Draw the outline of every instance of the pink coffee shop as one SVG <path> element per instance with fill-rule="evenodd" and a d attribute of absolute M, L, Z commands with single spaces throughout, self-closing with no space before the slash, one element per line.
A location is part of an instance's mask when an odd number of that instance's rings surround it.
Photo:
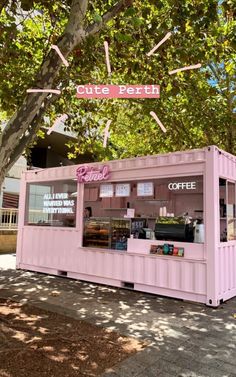
<path fill-rule="evenodd" d="M 134 290 L 202 303 L 215 307 L 236 295 L 236 157 L 212 145 L 201 149 L 120 160 L 46 169 L 31 170 L 23 173 L 21 183 L 17 253 L 17 268 Z"/>

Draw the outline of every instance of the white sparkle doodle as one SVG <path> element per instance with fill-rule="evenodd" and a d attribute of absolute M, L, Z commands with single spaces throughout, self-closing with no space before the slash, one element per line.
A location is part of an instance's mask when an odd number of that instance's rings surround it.
<path fill-rule="evenodd" d="M 61 94 L 61 91 L 60 90 L 52 89 L 41 89 L 37 88 L 39 89 L 29 89 L 28 88 L 27 93 L 42 93 L 40 92 L 44 93 L 42 92 L 46 93 Z"/>
<path fill-rule="evenodd" d="M 104 136 L 103 147 L 105 148 L 107 144 L 107 140 L 109 136 L 109 128 L 112 121 L 110 120 L 108 120 L 104 131 Z"/>
<path fill-rule="evenodd" d="M 106 41 L 104 41 L 105 54 L 107 67 L 109 77 L 111 74 L 111 69 L 109 57 L 109 49 L 108 42 Z"/>
<path fill-rule="evenodd" d="M 50 46 L 53 48 L 51 49 L 54 49 L 58 54 L 65 66 L 68 67 L 69 65 L 68 61 L 67 61 L 61 52 L 58 46 L 54 45 Z"/>
<path fill-rule="evenodd" d="M 156 121 L 164 133 L 168 132 L 167 131 L 166 129 L 159 119 L 155 113 L 156 112 L 151 111 L 150 114 Z"/>
<path fill-rule="evenodd" d="M 175 74 L 175 73 L 187 70 L 196 69 L 200 68 L 201 66 L 200 62 L 199 64 L 187 66 L 182 68 L 177 69 L 170 71 L 169 70 L 169 75 Z"/>
<path fill-rule="evenodd" d="M 47 135 L 50 135 L 54 128 L 58 125 L 65 122 L 66 120 L 67 118 L 68 120 L 68 115 L 66 114 L 64 114 L 62 115 L 57 118 L 56 119 L 52 126 L 52 128 L 51 126 L 47 132 Z"/>
<path fill-rule="evenodd" d="M 171 38 L 169 37 L 173 34 L 170 32 L 168 32 L 164 38 L 150 51 L 147 53 L 147 56 L 151 56 L 165 41 L 169 38 Z"/>

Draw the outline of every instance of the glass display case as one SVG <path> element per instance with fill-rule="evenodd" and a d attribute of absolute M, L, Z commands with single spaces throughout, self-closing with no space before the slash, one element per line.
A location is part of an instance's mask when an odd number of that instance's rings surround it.
<path fill-rule="evenodd" d="M 131 233 L 137 232 L 137 223 L 134 223 L 134 219 L 116 218 L 93 218 L 85 219 L 84 225 L 83 246 L 87 246 L 101 248 L 106 248 L 118 250 L 127 250 L 127 239 L 130 238 Z M 140 226 L 144 224 L 142 221 L 140 224 Z"/>
<path fill-rule="evenodd" d="M 83 246 L 87 246 L 101 248 L 106 248 L 118 250 L 127 250 L 127 240 L 130 236 L 130 228 L 131 224 L 130 219 L 114 218 L 90 218 L 85 220 L 84 225 Z"/>
<path fill-rule="evenodd" d="M 85 219 L 84 226 L 83 242 L 83 246 L 87 246 L 103 248 L 110 248 L 110 218 L 87 218 L 89 219 Z"/>
<path fill-rule="evenodd" d="M 130 219 L 112 218 L 111 219 L 111 249 L 120 250 L 127 250 L 127 239 L 130 238 L 131 221 Z"/>
<path fill-rule="evenodd" d="M 127 250 L 127 239 L 131 237 L 131 233 L 133 238 L 139 238 L 140 232 L 147 225 L 147 220 L 142 218 L 111 218 L 107 217 L 101 218 L 91 217 L 84 220 L 84 225 L 83 246 L 92 247 L 111 249 L 118 250 Z"/>

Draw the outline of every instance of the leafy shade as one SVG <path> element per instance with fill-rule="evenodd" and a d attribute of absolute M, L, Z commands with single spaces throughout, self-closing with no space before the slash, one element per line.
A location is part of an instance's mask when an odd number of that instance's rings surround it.
<path fill-rule="evenodd" d="M 3 134 L 0 145 L 5 147 L 0 156 L 0 163 L 6 171 L 27 145 L 32 142 L 39 127 L 44 125 L 43 120 L 46 114 L 51 120 L 51 124 L 58 115 L 66 113 L 69 117 L 65 128 L 75 131 L 78 136 L 77 142 L 68 144 L 69 157 L 73 158 L 79 154 L 90 151 L 96 159 L 119 158 L 199 147 L 211 144 L 216 144 L 232 153 L 236 153 L 235 132 L 235 37 L 236 26 L 234 1 L 200 0 L 121 1 L 116 4 L 113 0 L 91 2 L 74 0 L 71 5 L 66 1 L 52 2 L 48 0 L 21 2 L 21 8 L 14 6 L 2 8 L 0 21 L 1 45 L 1 68 L 0 110 L 7 118 L 16 113 L 9 123 L 8 132 L 16 126 L 18 140 L 22 141 L 20 147 L 8 148 Z M 102 84 L 106 83 L 121 84 L 161 84 L 161 98 L 157 100 L 88 100 L 79 100 L 75 98 L 75 85 L 84 83 Z M 24 98 L 26 89 L 35 85 L 39 87 L 43 85 L 62 88 L 62 94 L 57 98 L 38 95 L 27 97 L 28 105 Z M 58 44 L 70 63 L 69 69 L 63 66 L 60 60 L 51 49 L 51 44 Z M 108 77 L 105 63 L 103 41 L 109 41 L 109 50 L 113 76 Z M 202 63 L 202 69 L 189 71 L 170 76 L 168 71 L 197 63 Z M 171 30 L 173 35 L 150 58 L 146 54 Z M 103 132 L 107 119 L 112 119 L 107 148 L 103 148 Z M 154 110 L 168 131 L 165 135 L 150 115 L 150 111 Z M 25 131 L 29 131 L 31 137 L 25 138 Z M 24 126 L 20 133 L 19 128 L 23 121 Z M 24 107 L 27 116 L 21 115 Z"/>

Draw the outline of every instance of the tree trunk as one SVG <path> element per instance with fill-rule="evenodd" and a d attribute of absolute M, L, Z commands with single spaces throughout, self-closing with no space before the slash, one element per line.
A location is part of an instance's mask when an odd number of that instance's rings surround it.
<path fill-rule="evenodd" d="M 5 175 L 14 163 L 21 155 L 28 143 L 32 141 L 40 125 L 41 120 L 50 101 L 47 93 L 31 93 L 26 95 L 21 106 L 17 112 L 10 120 L 0 136 L 0 166 L 1 170 L 0 177 L 0 184 L 2 183 Z M 84 26 L 84 22 L 88 4 L 88 0 L 73 0 L 72 3 L 68 22 L 63 35 L 59 39 L 57 45 L 65 57 L 69 55 L 77 45 L 81 44 L 90 36 L 100 31 L 105 23 L 127 7 L 131 5 L 133 0 L 121 0 L 110 9 L 102 18 L 102 22 L 89 25 L 85 30 Z M 60 68 L 63 64 L 56 51 L 51 50 L 44 60 L 36 78 L 34 88 L 45 89 L 55 89 L 54 84 L 59 75 Z M 53 94 L 54 100 L 57 96 Z"/>

